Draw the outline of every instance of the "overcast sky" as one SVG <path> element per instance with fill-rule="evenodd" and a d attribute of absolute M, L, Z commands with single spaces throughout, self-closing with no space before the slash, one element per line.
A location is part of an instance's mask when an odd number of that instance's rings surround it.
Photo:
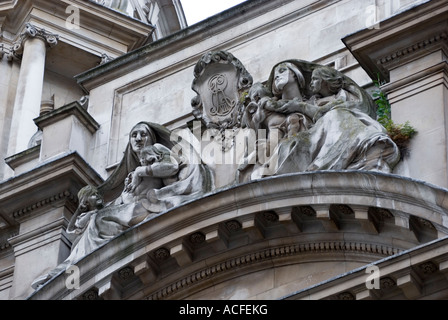
<path fill-rule="evenodd" d="M 245 1 L 246 0 L 181 0 L 182 6 L 189 26 L 195 23 L 205 19 L 213 15 L 221 12 L 227 9 Z"/>

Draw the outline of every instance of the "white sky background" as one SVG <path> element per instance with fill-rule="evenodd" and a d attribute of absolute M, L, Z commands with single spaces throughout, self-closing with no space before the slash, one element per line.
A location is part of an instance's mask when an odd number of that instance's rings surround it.
<path fill-rule="evenodd" d="M 207 18 L 223 11 L 229 8 L 239 4 L 246 0 L 181 0 L 182 6 L 189 26 L 194 24 Z"/>

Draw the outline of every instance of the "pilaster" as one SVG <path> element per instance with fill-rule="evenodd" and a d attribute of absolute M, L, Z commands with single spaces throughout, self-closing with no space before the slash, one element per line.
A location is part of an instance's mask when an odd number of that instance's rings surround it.
<path fill-rule="evenodd" d="M 444 187 L 448 187 L 448 152 L 447 148 L 448 118 L 446 111 L 448 107 L 448 8 L 444 2 L 438 1 L 430 1 L 422 5 L 394 16 L 380 23 L 380 29 L 365 29 L 344 38 L 344 42 L 373 80 L 379 78 L 386 83 L 381 89 L 387 96 L 391 105 L 392 120 L 399 125 L 407 122 L 419 132 L 412 139 L 408 147 L 408 151 L 395 169 L 394 173 L 419 179 Z"/>
<path fill-rule="evenodd" d="M 22 32 L 17 42 L 13 46 L 9 58 L 15 60 L 20 60 L 21 64 L 14 108 L 14 112 L 12 122 L 12 133 L 8 149 L 10 153 L 16 153 L 27 149 L 28 143 L 35 132 L 36 128 L 32 121 L 39 115 L 42 97 L 42 93 L 44 77 L 46 53 L 47 48 L 54 47 L 58 41 L 58 36 L 35 26 L 30 23 L 26 23 L 24 32 Z"/>

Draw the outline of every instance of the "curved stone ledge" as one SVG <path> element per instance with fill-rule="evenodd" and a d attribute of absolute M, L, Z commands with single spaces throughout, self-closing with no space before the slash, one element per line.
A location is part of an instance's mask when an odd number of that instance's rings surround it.
<path fill-rule="evenodd" d="M 277 268 L 290 268 L 312 262 L 317 267 L 343 263 L 346 270 L 335 268 L 333 272 L 343 273 L 444 236 L 448 234 L 447 223 L 448 205 L 447 190 L 419 181 L 395 175 L 372 172 L 352 171 L 333 172 L 328 171 L 285 175 L 268 178 L 219 190 L 202 198 L 187 203 L 141 223 L 129 229 L 76 263 L 80 273 L 80 288 L 70 291 L 66 286 L 67 274 L 61 273 L 31 295 L 28 299 L 80 299 L 93 297 L 107 299 L 164 299 L 199 298 L 202 290 L 214 291 L 215 298 L 224 297 L 219 288 L 236 281 Z M 297 288 L 292 289 L 284 284 L 275 284 L 270 288 L 261 288 L 262 293 L 251 293 L 242 298 L 260 297 L 275 299 L 304 288 L 297 277 Z M 122 273 L 129 275 L 124 280 Z"/>
<path fill-rule="evenodd" d="M 444 237 L 402 252 L 392 257 L 379 260 L 372 264 L 355 269 L 299 291 L 281 298 L 287 300 L 315 300 L 319 299 L 336 300 L 348 299 L 353 300 L 372 300 L 387 297 L 386 299 L 400 300 L 407 299 L 414 300 L 419 298 L 425 293 L 425 299 L 434 300 L 445 299 L 448 291 L 447 282 L 448 237 Z M 379 277 L 378 287 L 373 290 L 366 289 L 366 268 L 377 267 Z M 425 283 L 438 283 L 437 287 L 425 287 Z"/>
<path fill-rule="evenodd" d="M 330 261 L 335 261 L 335 257 L 338 253 L 343 255 L 345 259 L 351 251 L 353 258 L 359 259 L 359 253 L 368 253 L 376 257 L 384 255 L 397 254 L 398 252 L 393 248 L 379 245 L 373 246 L 369 243 L 336 241 L 332 242 L 328 242 L 297 244 L 291 244 L 275 247 L 268 248 L 241 256 L 233 257 L 226 261 L 219 262 L 214 265 L 208 266 L 184 277 L 162 288 L 147 296 L 146 299 L 155 300 L 170 298 L 171 299 L 176 299 L 176 293 L 180 293 L 182 298 L 182 290 L 195 285 L 202 281 L 204 282 L 214 277 L 219 277 L 220 273 L 236 271 L 239 275 L 248 273 L 241 269 L 246 267 L 250 268 L 250 272 L 254 272 L 253 264 L 264 264 L 269 263 L 272 269 L 274 263 L 276 267 L 296 263 L 298 259 L 297 255 L 303 255 L 300 258 L 300 263 L 311 263 L 325 260 L 324 254 L 331 253 Z M 261 265 L 255 270 L 263 270 L 266 265 Z M 345 261 L 341 257 L 339 261 Z M 320 256 L 316 259 L 317 254 Z M 275 260 L 283 260 L 281 262 Z"/>

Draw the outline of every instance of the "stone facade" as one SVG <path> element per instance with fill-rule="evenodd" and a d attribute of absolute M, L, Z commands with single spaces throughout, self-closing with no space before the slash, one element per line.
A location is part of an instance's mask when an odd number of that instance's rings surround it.
<path fill-rule="evenodd" d="M 0 298 L 5 299 L 392 299 L 446 298 L 448 286 L 446 278 L 447 186 L 445 107 L 448 6 L 441 1 L 281 1 L 253 0 L 187 28 L 179 1 L 75 1 L 69 9 L 57 1 L 27 1 L 20 7 L 13 0 L 0 5 L 1 49 L 2 93 L 0 103 L 2 131 L 0 153 L 5 161 L 0 167 Z M 261 103 L 250 101 L 253 84 L 270 85 L 278 63 L 289 61 L 300 67 L 308 88 L 314 69 L 329 67 L 361 95 L 376 90 L 372 82 L 378 74 L 392 106 L 392 119 L 400 124 L 408 120 L 418 131 L 399 161 L 393 148 L 373 148 L 366 158 L 331 167 L 319 167 L 316 161 L 305 171 L 289 162 L 280 170 L 260 176 L 253 171 L 248 180 L 234 179 L 244 155 L 235 153 L 232 162 L 207 161 L 205 150 L 219 150 L 224 158 L 239 146 L 231 143 L 242 129 L 239 108 L 261 108 Z M 132 214 L 127 228 L 69 262 L 76 269 L 61 270 L 33 288 L 35 280 L 69 259 L 80 242 L 70 237 L 71 221 L 79 214 L 80 192 L 86 185 L 97 186 L 103 196 L 114 188 L 112 181 L 122 170 L 136 123 L 153 123 L 159 140 L 166 128 L 187 139 L 202 160 L 201 167 L 192 166 L 180 180 L 193 196 L 135 222 L 139 209 L 122 199 L 123 209 L 99 211 Z M 373 265 L 380 273 L 377 278 L 381 289 L 368 288 L 366 270 Z M 327 137 L 328 124 L 343 131 L 331 116 L 318 123 Z M 225 133 L 217 149 L 210 140 L 212 129 Z M 295 131 L 289 137 L 303 146 L 306 139 Z M 289 160 L 298 154 L 287 153 L 284 159 Z M 378 140 L 367 140 L 369 148 Z M 223 96 L 225 103 L 214 103 Z M 379 141 L 390 139 L 385 134 Z"/>

